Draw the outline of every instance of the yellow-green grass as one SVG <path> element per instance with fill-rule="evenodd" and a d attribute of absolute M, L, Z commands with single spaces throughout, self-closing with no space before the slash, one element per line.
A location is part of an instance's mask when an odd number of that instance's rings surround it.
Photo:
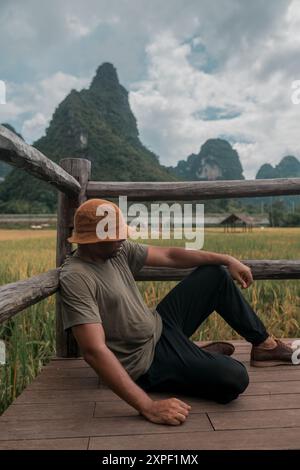
<path fill-rule="evenodd" d="M 35 376 L 43 365 L 55 352 L 55 327 L 54 296 L 53 296 L 31 307 L 0 326 L 0 339 L 6 340 L 8 360 L 6 366 L 0 366 L 0 411 L 4 410 L 12 401 Z M 300 229 L 292 228 L 255 230 L 251 232 L 224 233 L 222 229 L 206 229 L 205 236 L 204 250 L 228 253 L 240 259 L 300 259 Z M 45 231 L 23 230 L 0 230 L 1 263 L 0 268 L 0 283 L 4 284 L 29 277 L 53 268 L 55 264 L 55 248 L 56 232 L 49 230 Z M 271 332 L 278 337 L 300 337 L 300 280 L 287 280 L 285 281 L 258 281 L 242 292 Z M 214 313 L 209 318 L 191 338 L 196 339 L 213 340 L 219 338 L 225 339 L 238 338 L 237 334 L 227 325 L 218 314 Z M 147 304 L 153 308 L 177 282 L 140 282 L 139 287 Z M 183 241 L 173 240 L 168 241 L 154 240 L 146 243 L 183 246 Z"/>

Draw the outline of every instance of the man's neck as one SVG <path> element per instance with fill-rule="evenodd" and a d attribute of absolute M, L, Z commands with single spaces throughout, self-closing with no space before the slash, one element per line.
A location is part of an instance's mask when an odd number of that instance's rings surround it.
<path fill-rule="evenodd" d="M 105 260 L 102 258 L 98 256 L 96 257 L 87 253 L 83 253 L 82 250 L 81 251 L 79 246 L 76 251 L 76 254 L 81 260 L 89 262 L 94 262 L 92 263 L 98 262 L 103 263 Z"/>

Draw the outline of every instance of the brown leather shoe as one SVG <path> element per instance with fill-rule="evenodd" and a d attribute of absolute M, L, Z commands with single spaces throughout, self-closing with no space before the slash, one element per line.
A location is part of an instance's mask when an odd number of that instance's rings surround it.
<path fill-rule="evenodd" d="M 203 349 L 211 353 L 216 353 L 225 355 L 230 356 L 234 353 L 235 349 L 235 347 L 230 343 L 219 341 L 217 342 L 212 342 L 203 346 L 200 347 Z"/>
<path fill-rule="evenodd" d="M 277 344 L 276 348 L 270 349 L 264 349 L 260 347 L 256 346 L 252 346 L 251 352 L 251 356 L 250 365 L 257 367 L 270 367 L 280 365 L 294 365 L 292 361 L 292 355 L 294 351 L 291 347 L 279 340 L 274 338 Z"/>

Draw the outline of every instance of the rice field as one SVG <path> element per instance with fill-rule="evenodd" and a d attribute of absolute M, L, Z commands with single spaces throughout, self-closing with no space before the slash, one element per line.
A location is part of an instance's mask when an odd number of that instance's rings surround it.
<path fill-rule="evenodd" d="M 14 400 L 27 384 L 31 382 L 42 366 L 55 352 L 55 326 L 54 295 L 26 310 L 0 326 L 0 339 L 5 340 L 7 348 L 7 364 L 0 367 L 0 414 Z M 224 233 L 222 228 L 205 230 L 204 250 L 227 253 L 241 259 L 300 259 L 300 228 L 275 228 L 257 229 L 247 233 Z M 0 268 L 0 281 L 1 285 L 41 273 L 55 266 L 55 254 L 56 232 L 52 230 L 0 230 L 1 263 Z M 258 281 L 242 292 L 271 332 L 278 337 L 300 337 L 300 280 L 288 280 L 286 281 Z M 193 336 L 193 339 L 208 340 L 238 338 L 238 335 L 214 312 Z M 140 282 L 139 287 L 146 302 L 152 309 L 177 282 Z M 156 240 L 148 243 L 176 245 L 181 246 L 182 242 L 177 240 L 167 241 Z"/>

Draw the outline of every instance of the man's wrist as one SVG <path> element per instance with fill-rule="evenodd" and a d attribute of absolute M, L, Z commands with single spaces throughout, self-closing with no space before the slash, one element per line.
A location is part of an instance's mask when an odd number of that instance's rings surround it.
<path fill-rule="evenodd" d="M 142 402 L 137 405 L 137 408 L 140 413 L 145 413 L 152 407 L 153 401 L 148 395 Z"/>
<path fill-rule="evenodd" d="M 223 260 L 222 264 L 227 265 L 225 266 L 229 266 L 235 259 L 233 256 L 225 254 L 224 256 L 223 254 Z"/>

